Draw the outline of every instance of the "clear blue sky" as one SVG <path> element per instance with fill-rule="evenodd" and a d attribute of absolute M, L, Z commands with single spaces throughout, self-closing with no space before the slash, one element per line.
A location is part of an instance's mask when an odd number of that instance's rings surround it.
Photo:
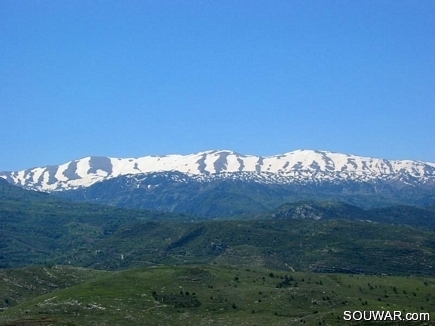
<path fill-rule="evenodd" d="M 16 170 L 65 162 L 90 155 L 129 157 L 178 153 L 185 154 L 214 149 L 230 149 L 244 154 L 271 155 L 299 149 L 316 149 L 392 159 L 412 159 L 435 162 L 435 0 L 295 1 L 202 1 L 74 1 L 0 0 L 0 170 Z"/>

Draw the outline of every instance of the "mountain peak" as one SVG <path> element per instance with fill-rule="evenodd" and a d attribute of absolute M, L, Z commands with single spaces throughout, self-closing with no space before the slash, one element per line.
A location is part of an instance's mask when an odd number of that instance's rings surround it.
<path fill-rule="evenodd" d="M 417 184 L 435 184 L 435 164 L 407 160 L 403 161 L 381 159 L 316 150 L 302 149 L 277 155 L 267 156 L 243 155 L 230 150 L 212 150 L 186 155 L 147 156 L 136 158 L 115 158 L 99 156 L 90 156 L 55 166 L 40 167 L 14 172 L 0 172 L 0 177 L 12 183 L 29 189 L 45 191 L 55 191 L 72 189 L 89 186 L 100 181 L 124 175 L 131 175 L 155 172 L 178 171 L 199 180 L 209 180 L 216 177 L 240 178 L 257 182 L 270 183 L 284 183 L 337 182 L 344 181 L 373 182 L 377 180 L 394 180 L 401 183 L 410 185 Z"/>

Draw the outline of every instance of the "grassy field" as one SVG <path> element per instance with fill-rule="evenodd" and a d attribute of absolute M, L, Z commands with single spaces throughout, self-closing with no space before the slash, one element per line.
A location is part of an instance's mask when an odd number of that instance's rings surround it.
<path fill-rule="evenodd" d="M 234 267 L 212 264 L 170 267 L 166 266 L 131 269 L 123 271 L 107 272 L 60 266 L 29 268 L 10 270 L 8 275 L 1 274 L 0 286 L 3 304 L 0 320 L 0 325 L 67 325 L 71 326 L 90 325 L 347 325 L 351 323 L 343 320 L 343 311 L 362 311 L 377 310 L 433 313 L 435 309 L 435 279 L 431 278 L 349 274 L 306 273 L 259 268 Z M 430 322 L 406 322 L 405 325 L 434 325 Z M 33 290 L 25 284 L 37 286 Z M 364 326 L 371 322 L 363 322 Z"/>

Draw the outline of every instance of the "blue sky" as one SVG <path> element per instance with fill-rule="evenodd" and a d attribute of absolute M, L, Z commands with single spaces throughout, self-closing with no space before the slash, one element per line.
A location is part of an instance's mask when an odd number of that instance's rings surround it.
<path fill-rule="evenodd" d="M 273 155 L 300 149 L 316 149 L 392 159 L 411 159 L 435 162 L 435 1 L 352 1 L 225 1 L 73 1 L 1 0 L 0 5 L 0 109 L 1 118 L 0 170 L 18 170 L 38 166 L 52 165 L 91 155 L 126 157 L 180 153 L 187 154 L 210 149 L 230 149 L 244 154 Z"/>

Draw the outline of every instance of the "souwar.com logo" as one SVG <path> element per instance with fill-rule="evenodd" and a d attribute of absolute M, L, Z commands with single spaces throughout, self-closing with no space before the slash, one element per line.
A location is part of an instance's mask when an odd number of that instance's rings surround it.
<path fill-rule="evenodd" d="M 407 313 L 405 314 L 401 311 L 392 311 L 394 312 L 386 311 L 344 311 L 343 319 L 346 321 L 363 321 L 361 320 L 368 321 L 430 321 L 430 313 Z"/>

